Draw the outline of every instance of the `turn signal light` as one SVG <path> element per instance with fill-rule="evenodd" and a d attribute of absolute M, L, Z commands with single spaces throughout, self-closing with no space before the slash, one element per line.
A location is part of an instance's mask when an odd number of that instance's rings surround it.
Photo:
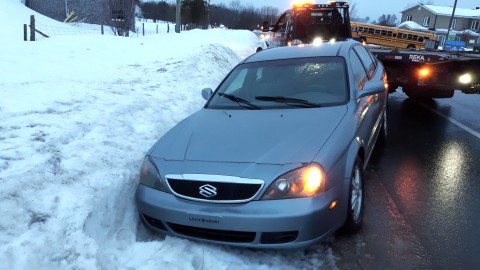
<path fill-rule="evenodd" d="M 337 200 L 333 201 L 332 201 L 329 207 L 330 211 L 331 210 L 337 206 L 338 202 Z"/>
<path fill-rule="evenodd" d="M 429 68 L 423 68 L 419 70 L 419 73 L 420 77 L 425 77 L 429 76 L 431 72 Z"/>

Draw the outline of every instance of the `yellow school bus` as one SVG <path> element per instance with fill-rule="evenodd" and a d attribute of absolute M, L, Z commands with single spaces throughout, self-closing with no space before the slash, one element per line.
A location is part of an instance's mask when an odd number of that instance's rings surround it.
<path fill-rule="evenodd" d="M 418 49 L 425 48 L 427 42 L 435 42 L 437 39 L 436 35 L 430 33 L 418 31 L 407 30 L 390 27 L 355 22 L 351 22 L 352 37 L 361 42 L 396 48 L 401 48 Z"/>

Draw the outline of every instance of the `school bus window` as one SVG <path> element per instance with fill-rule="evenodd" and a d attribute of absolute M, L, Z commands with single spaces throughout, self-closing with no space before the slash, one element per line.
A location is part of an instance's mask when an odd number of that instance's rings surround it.
<path fill-rule="evenodd" d="M 391 31 L 387 31 L 387 35 L 388 37 L 392 37 L 392 32 Z"/>

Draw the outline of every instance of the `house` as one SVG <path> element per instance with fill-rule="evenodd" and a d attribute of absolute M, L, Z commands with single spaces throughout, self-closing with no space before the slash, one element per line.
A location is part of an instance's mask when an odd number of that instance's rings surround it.
<path fill-rule="evenodd" d="M 119 1 L 110 0 L 87 0 L 89 1 L 81 0 L 25 0 L 25 5 L 30 8 L 46 16 L 63 22 L 72 11 L 77 18 L 77 21 L 82 21 L 86 23 L 97 24 L 102 24 L 109 25 L 109 21 L 116 21 L 124 19 L 125 11 L 120 9 L 115 9 L 109 8 L 108 2 L 114 3 L 119 2 L 121 7 L 124 2 L 129 0 L 118 0 Z M 130 0 L 131 1 L 137 3 L 139 0 Z M 130 30 L 134 30 L 134 21 L 133 22 L 133 26 Z M 133 16 L 131 20 L 134 20 Z M 129 6 L 128 4 L 124 6 Z"/>
<path fill-rule="evenodd" d="M 400 27 L 410 29 L 428 31 L 437 34 L 439 42 L 442 47 L 445 42 L 453 10 L 453 7 L 418 4 L 401 12 L 402 15 Z M 475 44 L 480 42 L 480 8 L 478 7 L 474 9 L 456 8 L 449 35 L 451 40 L 464 41 L 467 47 L 471 47 Z"/>

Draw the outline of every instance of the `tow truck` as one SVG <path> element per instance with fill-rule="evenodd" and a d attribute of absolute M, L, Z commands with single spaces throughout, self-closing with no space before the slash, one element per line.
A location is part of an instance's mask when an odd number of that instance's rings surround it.
<path fill-rule="evenodd" d="M 383 63 L 387 71 L 389 87 L 389 92 L 394 92 L 401 87 L 404 93 L 411 98 L 452 98 L 456 89 L 468 94 L 480 94 L 480 54 L 475 52 L 450 52 L 433 49 L 401 49 L 364 45 Z M 259 33 L 259 37 L 264 41 L 268 48 L 283 46 L 291 46 L 318 42 L 343 40 L 352 38 L 348 2 L 330 1 L 326 4 L 316 4 L 309 2 L 294 4 L 292 9 L 286 10 L 278 19 L 274 25 L 263 24 L 263 31 Z M 257 51 L 264 49 L 259 47 Z"/>

